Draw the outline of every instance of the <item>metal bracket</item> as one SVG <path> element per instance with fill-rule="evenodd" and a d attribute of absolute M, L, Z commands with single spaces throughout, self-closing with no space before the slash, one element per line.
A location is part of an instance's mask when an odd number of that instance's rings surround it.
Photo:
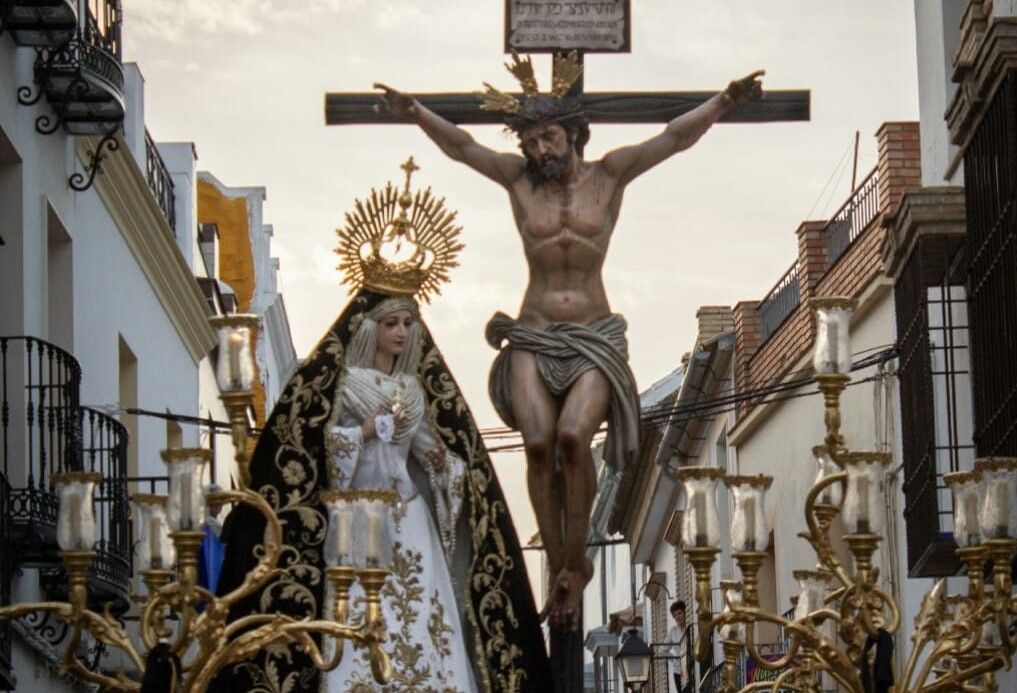
<path fill-rule="evenodd" d="M 80 172 L 74 173 L 68 180 L 70 187 L 76 191 L 83 192 L 89 189 L 93 184 L 97 174 L 101 173 L 101 166 L 108 154 L 103 152 L 104 147 L 110 152 L 118 150 L 120 145 L 116 137 L 119 127 L 102 137 L 95 150 L 89 152 L 90 160 L 86 168 L 87 178 Z"/>

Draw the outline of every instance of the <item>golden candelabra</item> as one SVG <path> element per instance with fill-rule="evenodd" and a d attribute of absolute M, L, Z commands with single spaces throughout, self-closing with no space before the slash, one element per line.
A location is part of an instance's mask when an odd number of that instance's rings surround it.
<path fill-rule="evenodd" d="M 812 299 L 818 325 L 814 363 L 817 383 L 824 397 L 825 444 L 813 449 L 819 465 L 818 479 L 805 499 L 806 538 L 818 558 L 817 569 L 793 573 L 802 588 L 791 619 L 760 607 L 758 577 L 769 532 L 762 506 L 770 477 L 727 477 L 717 468 L 693 467 L 678 469 L 678 479 L 684 483 L 687 504 L 683 522 L 683 541 L 696 581 L 698 635 L 695 647 L 699 661 L 709 656 L 713 632 L 718 632 L 724 657 L 722 692 L 738 691 L 738 670 L 745 656 L 768 673 L 767 681 L 748 682 L 740 691 L 790 690 L 819 693 L 826 675 L 845 691 L 881 690 L 862 680 L 875 644 L 899 631 L 901 612 L 895 600 L 877 585 L 879 572 L 872 559 L 883 538 L 880 525 L 886 502 L 882 491 L 890 461 L 889 453 L 849 451 L 840 432 L 840 396 L 849 381 L 848 329 L 854 302 L 841 298 Z M 954 495 L 954 533 L 966 571 L 968 589 L 965 595 L 946 595 L 946 580 L 941 580 L 927 593 L 917 614 L 906 667 L 891 690 L 914 692 L 997 691 L 995 672 L 1010 667 L 1017 640 L 1010 630 L 1017 619 L 1017 597 L 1013 589 L 1011 565 L 1017 550 L 1017 458 L 989 458 L 977 460 L 972 471 L 945 475 Z M 721 613 L 711 611 L 712 567 L 721 548 L 714 495 L 721 479 L 730 487 L 733 502 L 731 545 L 742 582 L 721 581 L 725 607 Z M 788 647 L 778 660 L 760 655 L 755 630 L 760 623 L 783 628 Z M 840 515 L 848 532 L 841 537 L 852 559 L 847 565 L 838 558 L 830 533 L 832 521 Z"/>
<path fill-rule="evenodd" d="M 141 579 L 148 593 L 135 599 L 140 603 L 139 632 L 131 634 L 107 608 L 102 614 L 87 608 L 87 573 L 94 556 L 95 524 L 91 499 L 100 475 L 90 472 L 65 472 L 52 477 L 60 498 L 57 534 L 69 586 L 68 602 L 20 603 L 0 609 L 0 621 L 16 619 L 38 611 L 52 612 L 69 626 L 69 639 L 60 670 L 109 691 L 140 691 L 150 651 L 157 647 L 167 648 L 181 661 L 177 690 L 203 693 L 222 668 L 249 658 L 271 644 L 291 644 L 308 655 L 318 669 L 329 672 L 340 665 L 346 640 L 366 650 L 376 682 L 386 684 L 392 675 L 391 664 L 382 646 L 387 633 L 379 595 L 389 571 L 385 560 L 352 561 L 349 551 L 334 553 L 326 572 L 331 599 L 319 620 L 298 619 L 279 613 L 252 614 L 229 621 L 231 607 L 263 587 L 278 574 L 277 564 L 282 548 L 282 525 L 269 503 L 250 487 L 249 428 L 248 414 L 252 400 L 253 368 L 251 330 L 257 324 L 256 316 L 235 315 L 212 319 L 220 334 L 218 381 L 231 426 L 240 486 L 234 490 L 203 491 L 201 481 L 209 450 L 176 448 L 162 453 L 170 474 L 170 497 L 139 493 L 133 499 L 140 509 L 145 531 L 137 549 Z M 256 508 L 266 519 L 263 555 L 241 584 L 228 594 L 216 596 L 198 584 L 198 555 L 205 532 L 202 526 L 206 505 L 221 505 L 240 502 Z M 121 669 L 110 675 L 89 669 L 77 655 L 84 634 L 123 653 L 134 667 L 134 677 Z M 349 543 L 352 526 L 332 527 L 332 518 L 352 512 L 362 492 L 322 492 L 322 499 L 330 508 L 330 536 Z M 380 547 L 388 538 L 385 511 L 396 500 L 390 491 L 373 491 L 367 505 L 377 504 L 379 534 L 373 539 Z M 358 580 L 366 596 L 363 613 L 351 619 L 350 590 Z M 334 652 L 327 658 L 313 636 L 321 636 Z M 177 614 L 175 625 L 168 618 L 170 612 Z"/>

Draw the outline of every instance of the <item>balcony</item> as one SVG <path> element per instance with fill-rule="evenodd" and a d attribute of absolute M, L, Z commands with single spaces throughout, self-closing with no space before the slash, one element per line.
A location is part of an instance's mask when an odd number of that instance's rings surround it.
<path fill-rule="evenodd" d="M 168 169 L 159 152 L 155 143 L 147 129 L 145 133 L 146 177 L 149 186 L 175 236 L 175 198 L 174 185 Z"/>
<path fill-rule="evenodd" d="M 800 295 L 797 260 L 783 275 L 760 303 L 756 309 L 760 319 L 762 341 L 766 341 L 781 325 L 800 303 Z"/>
<path fill-rule="evenodd" d="M 56 597 L 66 586 L 57 556 L 56 529 L 58 498 L 50 488 L 50 478 L 58 471 L 85 470 L 98 472 L 103 476 L 94 501 L 97 529 L 96 556 L 89 574 L 90 597 L 96 605 L 111 603 L 115 611 L 126 609 L 130 584 L 132 539 L 127 480 L 127 432 L 119 422 L 99 411 L 79 406 L 81 368 L 73 356 L 59 347 L 34 337 L 0 337 L 0 393 L 3 397 L 0 420 L 0 449 L 3 455 L 3 475 L 11 485 L 5 516 L 12 557 L 20 567 L 40 568 L 43 585 Z"/>
<path fill-rule="evenodd" d="M 43 134 L 51 134 L 62 128 L 67 134 L 88 136 L 95 135 L 111 138 L 122 124 L 125 111 L 123 70 L 121 60 L 121 19 L 120 0 L 82 0 L 74 28 L 65 40 L 57 44 L 38 48 L 34 70 L 35 88 L 23 86 L 18 89 L 18 101 L 23 105 L 33 105 L 45 96 L 54 113 L 38 115 L 35 122 L 36 130 Z"/>
<path fill-rule="evenodd" d="M 8 32 L 16 44 L 20 46 L 42 48 L 57 48 L 72 39 L 78 24 L 78 0 L 0 0 L 0 32 Z"/>
<path fill-rule="evenodd" d="M 877 170 L 873 169 L 829 221 L 826 228 L 828 267 L 832 267 L 853 241 L 859 237 L 879 214 L 880 210 L 879 203 L 878 179 Z"/>

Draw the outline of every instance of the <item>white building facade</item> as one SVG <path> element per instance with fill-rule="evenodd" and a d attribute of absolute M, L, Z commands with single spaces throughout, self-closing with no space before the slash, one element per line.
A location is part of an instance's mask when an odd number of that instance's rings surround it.
<path fill-rule="evenodd" d="M 144 126 L 144 81 L 137 66 L 123 63 L 119 50 L 120 4 L 113 2 L 63 3 L 43 28 L 29 26 L 18 2 L 5 5 L 0 46 L 0 187 L 0 376 L 2 380 L 3 550 L 0 572 L 4 604 L 62 595 L 55 541 L 56 504 L 49 478 L 60 470 L 87 469 L 103 473 L 96 504 L 99 544 L 89 583 L 92 606 L 110 602 L 130 620 L 129 595 L 134 591 L 131 493 L 166 491 L 166 472 L 158 453 L 171 447 L 216 447 L 215 482 L 230 487 L 233 453 L 214 376 L 214 336 L 208 318 L 230 309 L 216 291 L 202 291 L 218 279 L 202 255 L 198 228 L 196 155 L 192 143 L 156 145 Z M 0 683 L 20 691 L 53 691 L 82 684 L 56 675 L 67 632 L 53 620 L 27 619 L 0 629 Z M 259 312 L 266 320 L 260 352 L 262 381 L 275 385 L 267 393 L 271 403 L 295 362 L 284 306 L 275 286 L 276 265 L 266 241 L 259 249 Z M 50 64 L 72 68 L 93 90 L 103 88 L 107 98 L 87 112 L 73 98 L 58 100 L 59 73 L 43 71 L 38 61 L 50 55 L 44 41 L 84 41 L 84 28 L 97 29 L 100 63 L 57 56 Z M 96 668 L 113 668 L 121 660 L 88 644 Z M 101 144 L 101 170 L 88 185 L 92 153 Z"/>

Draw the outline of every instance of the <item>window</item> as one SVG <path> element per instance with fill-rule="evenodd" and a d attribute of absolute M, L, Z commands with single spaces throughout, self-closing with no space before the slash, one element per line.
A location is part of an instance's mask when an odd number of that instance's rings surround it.
<path fill-rule="evenodd" d="M 968 250 L 967 275 L 969 319 L 971 327 L 972 379 L 974 398 L 974 440 L 979 457 L 1017 455 L 1017 276 L 1017 123 L 1017 71 L 1011 71 L 992 101 L 965 155 L 965 184 Z"/>
<path fill-rule="evenodd" d="M 909 573 L 912 577 L 953 575 L 958 567 L 952 533 L 952 496 L 941 480 L 945 473 L 971 468 L 973 458 L 970 375 L 965 297 L 961 267 L 961 237 L 955 236 L 925 236 L 919 239 L 898 278 L 894 289 L 897 324 L 904 473 L 905 511 Z"/>

